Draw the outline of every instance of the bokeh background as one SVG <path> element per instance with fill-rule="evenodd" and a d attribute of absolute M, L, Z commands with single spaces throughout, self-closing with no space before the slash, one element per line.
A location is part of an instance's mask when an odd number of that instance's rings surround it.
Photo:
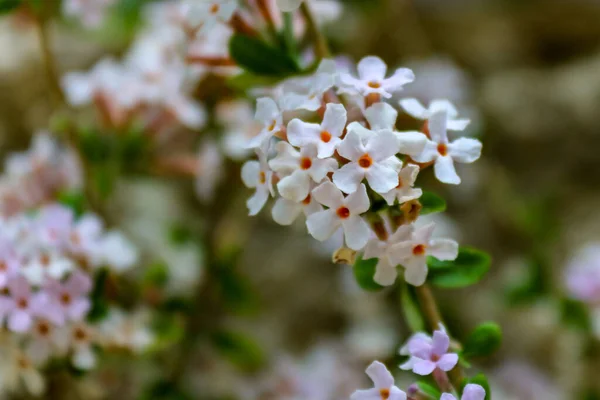
<path fill-rule="evenodd" d="M 391 66 L 409 66 L 418 79 L 401 94 L 422 99 L 449 98 L 473 121 L 467 132 L 484 142 L 482 159 L 459 170 L 464 183 L 456 188 L 437 183 L 428 172 L 421 179 L 422 185 L 448 199 L 448 211 L 433 217 L 458 242 L 487 250 L 493 257 L 492 269 L 481 284 L 460 290 L 435 290 L 449 329 L 459 340 L 481 321 L 495 320 L 503 327 L 504 345 L 494 357 L 476 362 L 473 369 L 488 373 L 495 399 L 600 399 L 600 348 L 592 331 L 581 327 L 580 308 L 569 302 L 565 275 L 571 259 L 585 246 L 600 240 L 600 171 L 598 113 L 600 106 L 600 2 L 591 0 L 355 0 L 342 2 L 343 13 L 324 27 L 334 52 L 355 61 L 366 55 L 378 55 Z M 209 340 L 185 344 L 186 334 L 180 335 L 187 371 L 182 378 L 198 399 L 283 399 L 297 384 L 311 389 L 309 400 L 342 399 L 357 388 L 366 386 L 363 370 L 374 358 L 398 364 L 397 349 L 410 333 L 404 322 L 397 288 L 370 294 L 359 289 L 349 267 L 331 264 L 330 257 L 338 244 L 334 240 L 320 244 L 307 235 L 302 222 L 292 228 L 275 225 L 267 211 L 252 219 L 246 215 L 245 200 L 249 193 L 240 182 L 235 163 L 224 167 L 226 182 L 208 204 L 196 197 L 193 179 L 135 173 L 121 175 L 105 210 L 112 224 L 120 226 L 142 250 L 149 266 L 159 260 L 169 266 L 168 290 L 191 300 L 198 315 L 193 331 L 200 338 L 205 326 L 221 325 L 240 340 L 223 339 L 216 346 Z M 25 12 L 0 18 L 0 151 L 4 155 L 27 148 L 33 133 L 48 126 L 53 107 L 36 36 Z M 49 398 L 140 398 L 160 377 L 170 358 L 162 353 L 133 360 L 110 355 L 91 378 L 56 377 Z M 142 1 L 130 1 L 100 31 L 84 32 L 69 21 L 52 24 L 59 69 L 63 72 L 86 69 L 108 54 L 122 55 L 132 40 Z M 214 248 L 224 249 L 226 268 L 216 270 L 205 264 Z M 209 225 L 209 239 L 198 246 L 193 237 Z M 399 125 L 416 128 L 409 117 L 400 117 Z M 396 371 L 401 382 L 410 383 L 412 376 Z M 149 398 L 161 398 L 157 388 Z"/>

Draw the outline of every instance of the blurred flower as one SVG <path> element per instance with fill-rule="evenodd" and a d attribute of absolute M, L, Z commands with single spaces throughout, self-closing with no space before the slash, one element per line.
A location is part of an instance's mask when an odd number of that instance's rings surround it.
<path fill-rule="evenodd" d="M 366 370 L 367 375 L 370 377 L 374 384 L 374 388 L 366 390 L 358 390 L 351 395 L 350 400 L 369 400 L 378 399 L 401 400 L 405 400 L 407 394 L 394 385 L 394 379 L 392 375 L 384 365 L 378 361 L 374 361 Z"/>
<path fill-rule="evenodd" d="M 400 351 L 400 355 L 409 355 L 410 357 L 408 361 L 400 366 L 401 369 L 410 370 L 419 375 L 430 375 L 434 370 L 439 369 L 446 372 L 452 370 L 458 362 L 458 355 L 455 353 L 448 353 L 450 342 L 449 337 L 442 326 L 440 330 L 436 330 L 431 337 L 424 333 L 417 333 L 410 337 L 407 343 Z"/>
<path fill-rule="evenodd" d="M 486 396 L 486 392 L 485 392 L 484 388 L 479 385 L 475 384 L 467 384 L 464 388 L 462 393 L 461 400 L 484 400 Z M 449 393 L 445 393 L 441 396 L 440 400 L 456 400 L 455 396 Z"/>
<path fill-rule="evenodd" d="M 4 334 L 0 339 L 0 355 L 3 361 L 0 365 L 0 386 L 5 390 L 11 392 L 18 392 L 23 386 L 28 393 L 39 397 L 45 389 L 46 383 L 44 378 L 37 365 L 31 357 L 19 347 L 17 341 Z"/>
<path fill-rule="evenodd" d="M 151 345 L 154 340 L 154 335 L 149 327 L 149 319 L 150 315 L 148 310 L 137 310 L 126 313 L 120 310 L 112 308 L 107 318 L 101 322 L 99 329 L 102 334 L 103 344 L 112 347 L 127 349 L 137 353 L 141 353 Z"/>
<path fill-rule="evenodd" d="M 223 170 L 223 158 L 221 150 L 215 142 L 211 140 L 205 140 L 200 146 L 198 157 L 198 164 L 195 182 L 195 191 L 201 201 L 208 202 L 213 198 L 216 187 L 224 177 Z"/>
<path fill-rule="evenodd" d="M 426 109 L 416 98 L 407 98 L 400 100 L 399 104 L 406 112 L 415 118 L 423 120 L 429 120 L 436 112 L 445 111 L 447 119 L 446 126 L 448 130 L 463 131 L 471 121 L 468 119 L 458 119 L 458 112 L 452 103 L 447 100 L 433 100 Z"/>
<path fill-rule="evenodd" d="M 410 226 L 404 225 L 399 228 L 389 237 L 387 241 L 381 241 L 376 238 L 370 240 L 365 247 L 363 257 L 365 259 L 377 258 L 377 263 L 374 276 L 374 281 L 383 286 L 389 286 L 394 284 L 398 273 L 397 268 L 399 261 L 394 255 L 394 246 L 411 239 L 412 235 L 412 230 Z"/>
<path fill-rule="evenodd" d="M 362 59 L 357 66 L 358 74 L 358 78 L 353 77 L 350 73 L 340 73 L 341 88 L 344 93 L 357 93 L 366 96 L 370 94 L 375 94 L 380 95 L 385 98 L 391 97 L 393 93 L 402 90 L 403 86 L 414 81 L 415 77 L 413 72 L 410 69 L 404 68 L 397 69 L 391 77 L 386 78 L 387 65 L 378 57 L 370 56 Z"/>
<path fill-rule="evenodd" d="M 117 2 L 117 0 L 65 0 L 63 3 L 63 11 L 65 15 L 80 19 L 84 26 L 91 28 L 95 28 L 102 24 L 103 21 L 108 8 Z"/>
<path fill-rule="evenodd" d="M 396 201 L 399 205 L 408 201 L 418 199 L 422 194 L 422 189 L 413 187 L 419 172 L 419 167 L 413 164 L 408 164 L 400 170 L 398 177 L 398 185 L 393 189 L 386 193 L 381 193 L 381 195 L 389 205 L 393 205 Z"/>
<path fill-rule="evenodd" d="M 280 107 L 273 99 L 266 97 L 262 97 L 257 100 L 255 119 L 261 122 L 263 126 L 263 128 L 259 134 L 251 138 L 247 143 L 247 148 L 262 148 L 272 136 L 279 132 L 284 128 L 283 123 L 283 107 Z"/>
<path fill-rule="evenodd" d="M 270 194 L 273 195 L 273 189 L 272 182 L 273 172 L 270 170 L 266 160 L 266 155 L 259 151 L 259 161 L 247 161 L 242 168 L 242 180 L 247 187 L 256 189 L 255 193 L 247 202 L 247 206 L 249 210 L 249 215 L 256 215 L 264 206 Z"/>

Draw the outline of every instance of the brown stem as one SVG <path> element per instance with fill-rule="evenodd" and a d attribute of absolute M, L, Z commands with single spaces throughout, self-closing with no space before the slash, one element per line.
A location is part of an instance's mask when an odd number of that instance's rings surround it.
<path fill-rule="evenodd" d="M 312 36 L 315 41 L 315 48 L 316 56 L 320 59 L 330 57 L 331 54 L 325 37 L 319 28 L 317 24 L 314 16 L 309 6 L 305 0 L 301 5 L 300 9 L 306 21 L 308 29 Z"/>
<path fill-rule="evenodd" d="M 233 29 L 237 32 L 249 36 L 258 36 L 258 32 L 252 26 L 248 24 L 245 20 L 239 13 L 235 13 L 229 23 Z"/>
<path fill-rule="evenodd" d="M 62 105 L 66 104 L 65 96 L 60 84 L 60 81 L 56 64 L 52 53 L 51 44 L 51 40 L 46 20 L 41 16 L 37 18 L 37 24 L 36 24 L 43 62 L 45 69 L 48 81 L 54 96 L 58 103 Z"/>

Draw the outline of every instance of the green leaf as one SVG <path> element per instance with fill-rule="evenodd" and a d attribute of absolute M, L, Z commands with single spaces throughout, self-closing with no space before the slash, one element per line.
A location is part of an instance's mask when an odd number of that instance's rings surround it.
<path fill-rule="evenodd" d="M 226 82 L 229 87 L 235 90 L 244 91 L 257 87 L 267 87 L 275 85 L 281 81 L 281 77 L 275 76 L 265 76 L 259 75 L 249 72 L 245 71 L 241 73 L 228 79 Z"/>
<path fill-rule="evenodd" d="M 469 336 L 465 342 L 463 348 L 462 355 L 467 358 L 476 357 L 484 357 L 492 354 L 500 348 L 502 341 L 502 332 L 500 326 L 493 322 L 487 322 L 478 326 Z"/>
<path fill-rule="evenodd" d="M 91 309 L 87 316 L 87 320 L 90 322 L 95 322 L 103 319 L 108 314 L 109 308 L 108 302 L 104 295 L 106 284 L 109 277 L 109 271 L 106 269 L 100 269 L 96 274 L 94 281 L 94 286 L 90 296 L 91 300 Z"/>
<path fill-rule="evenodd" d="M 225 331 L 221 331 L 212 335 L 212 342 L 221 355 L 240 368 L 246 370 L 255 370 L 261 367 L 265 361 L 265 357 L 259 345 L 251 338 L 239 332 Z"/>
<path fill-rule="evenodd" d="M 440 398 L 441 394 L 441 392 L 434 386 L 428 383 L 422 381 L 418 381 L 416 384 L 420 392 L 436 400 Z"/>
<path fill-rule="evenodd" d="M 560 300 L 560 311 L 563 324 L 585 332 L 590 332 L 592 329 L 592 324 L 589 313 L 588 307 L 583 303 L 576 300 L 564 298 Z"/>
<path fill-rule="evenodd" d="M 376 267 L 378 260 L 377 258 L 368 259 L 366 260 L 362 259 L 362 255 L 359 255 L 356 260 L 353 269 L 354 275 L 360 287 L 365 290 L 370 291 L 377 291 L 383 289 L 384 287 L 375 282 L 373 278 L 375 273 Z"/>
<path fill-rule="evenodd" d="M 78 217 L 82 215 L 84 211 L 86 199 L 83 193 L 79 191 L 66 191 L 58 194 L 58 202 L 67 207 L 71 208 L 74 214 Z"/>
<path fill-rule="evenodd" d="M 411 287 L 404 283 L 401 289 L 401 303 L 404 315 L 407 323 L 412 332 L 425 331 L 425 323 L 422 316 L 415 298 L 414 291 Z"/>
<path fill-rule="evenodd" d="M 424 191 L 421 197 L 418 199 L 422 206 L 420 214 L 423 215 L 439 212 L 442 212 L 446 210 L 446 203 L 444 199 L 436 194 L 428 191 Z"/>
<path fill-rule="evenodd" d="M 460 393 L 461 391 L 461 396 L 467 384 L 475 384 L 479 385 L 483 387 L 486 393 L 485 400 L 491 400 L 491 391 L 489 383 L 487 377 L 481 373 L 471 378 L 465 378 L 461 384 Z"/>
<path fill-rule="evenodd" d="M 457 258 L 452 261 L 441 261 L 433 257 L 428 257 L 427 263 L 430 269 L 428 280 L 434 285 L 443 288 L 461 288 L 469 286 L 479 282 L 488 271 L 491 263 L 491 257 L 486 253 L 477 249 L 468 247 L 461 247 Z"/>
<path fill-rule="evenodd" d="M 7 13 L 15 9 L 21 5 L 22 4 L 22 0 L 0 0 L 0 15 Z"/>
<path fill-rule="evenodd" d="M 258 38 L 248 36 L 240 34 L 235 34 L 231 39 L 229 43 L 229 48 L 231 56 L 239 66 L 252 73 L 265 76 L 285 76 L 298 73 L 300 70 L 296 62 L 285 52 L 266 43 Z"/>
<path fill-rule="evenodd" d="M 146 269 L 143 278 L 143 283 L 146 285 L 160 287 L 164 287 L 168 280 L 168 268 L 164 263 L 160 262 L 155 262 Z"/>

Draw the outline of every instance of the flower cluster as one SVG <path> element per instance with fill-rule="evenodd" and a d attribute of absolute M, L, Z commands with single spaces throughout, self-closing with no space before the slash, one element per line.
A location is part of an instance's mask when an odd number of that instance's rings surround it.
<path fill-rule="evenodd" d="M 448 131 L 464 130 L 470 121 L 458 118 L 458 112 L 448 100 L 433 101 L 427 109 L 415 99 L 404 99 L 398 104 L 413 117 L 425 120 L 423 131 L 397 131 L 396 126 L 398 111 L 385 101 L 415 79 L 411 69 L 399 68 L 388 77 L 386 64 L 377 57 L 369 56 L 358 62 L 356 75 L 336 65 L 332 60 L 324 60 L 312 76 L 286 80 L 273 91 L 275 96 L 258 98 L 255 117 L 262 125 L 262 130 L 248 141 L 247 147 L 254 150 L 258 159 L 246 162 L 242 169 L 242 179 L 247 186 L 256 190 L 247 203 L 251 215 L 256 215 L 271 197 L 278 197 L 272 210 L 273 219 L 283 225 L 290 225 L 301 214 L 305 215 L 308 232 L 319 241 L 327 240 L 338 230 L 343 230 L 346 246 L 355 251 L 364 250 L 364 258 L 379 258 L 374 280 L 383 286 L 395 283 L 398 264 L 405 268 L 404 279 L 417 287 L 424 283 L 427 276 L 426 256 L 433 256 L 441 260 L 454 260 L 458 253 L 458 244 L 450 239 L 433 238 L 434 224 L 417 228 L 408 217 L 400 224 L 372 224 L 372 218 L 380 214 L 372 208 L 376 203 L 398 208 L 404 203 L 416 201 L 423 191 L 414 187 L 419 171 L 431 165 L 438 180 L 448 184 L 460 184 L 454 163 L 472 163 L 479 158 L 482 146 L 478 140 L 469 138 L 448 139 Z"/>
<path fill-rule="evenodd" d="M 95 365 L 93 346 L 116 342 L 117 328 L 100 330 L 101 325 L 91 323 L 86 319 L 92 307 L 91 293 L 94 283 L 94 274 L 101 268 L 109 268 L 117 272 L 123 272 L 135 264 L 138 258 L 137 250 L 119 231 L 105 231 L 99 218 L 92 214 L 85 214 L 76 219 L 70 208 L 56 204 L 51 204 L 33 212 L 19 214 L 0 220 L 0 319 L 7 329 L 2 334 L 1 352 L 6 352 L 5 373 L 0 374 L 3 384 L 8 388 L 14 387 L 22 379 L 28 389 L 39 394 L 44 387 L 37 369 L 52 358 L 69 356 L 73 365 L 81 369 L 89 369 Z M 115 318 L 108 318 L 107 324 L 116 325 Z"/>

